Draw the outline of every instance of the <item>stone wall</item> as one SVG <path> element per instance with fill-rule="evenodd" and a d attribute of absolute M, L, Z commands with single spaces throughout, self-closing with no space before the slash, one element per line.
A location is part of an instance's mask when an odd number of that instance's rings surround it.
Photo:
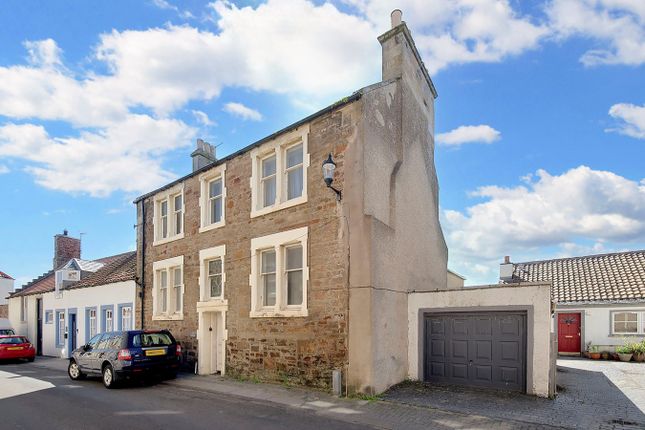
<path fill-rule="evenodd" d="M 8 304 L 6 305 L 0 305 L 0 318 L 8 318 Z"/>
<path fill-rule="evenodd" d="M 322 387 L 330 386 L 332 369 L 344 369 L 347 364 L 348 258 L 347 229 L 342 206 L 333 192 L 325 187 L 321 171 L 322 162 L 331 151 L 337 164 L 334 185 L 342 190 L 344 181 L 344 157 L 347 147 L 355 140 L 358 102 L 353 102 L 320 116 L 309 123 L 308 150 L 311 158 L 308 170 L 308 202 L 251 219 L 251 159 L 249 150 L 226 161 L 226 226 L 199 234 L 200 219 L 199 202 L 200 187 L 198 175 L 184 180 L 185 238 L 153 247 L 153 201 L 151 196 L 138 204 L 139 224 L 143 221 L 141 215 L 142 203 L 145 204 L 145 277 L 144 308 L 145 328 L 168 328 L 183 344 L 189 359 L 200 356 L 197 341 L 198 319 L 196 304 L 199 299 L 199 250 L 226 244 L 224 298 L 229 301 L 226 319 L 227 338 L 225 364 L 227 374 L 264 380 L 286 381 Z M 249 284 L 251 239 L 308 225 L 309 284 L 308 289 L 308 317 L 250 318 L 251 290 Z M 152 262 L 184 255 L 184 321 L 152 321 Z"/>

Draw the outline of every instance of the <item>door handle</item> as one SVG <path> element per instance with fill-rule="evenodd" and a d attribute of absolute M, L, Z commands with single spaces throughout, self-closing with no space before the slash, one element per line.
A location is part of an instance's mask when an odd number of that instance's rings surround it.
<path fill-rule="evenodd" d="M 573 338 L 573 335 L 565 335 L 565 338 Z"/>

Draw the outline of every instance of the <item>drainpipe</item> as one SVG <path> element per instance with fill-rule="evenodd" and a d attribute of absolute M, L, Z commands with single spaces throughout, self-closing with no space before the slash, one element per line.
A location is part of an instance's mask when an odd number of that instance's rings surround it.
<path fill-rule="evenodd" d="M 140 319 L 141 325 L 141 331 L 145 328 L 144 306 L 145 290 L 145 256 L 146 244 L 145 240 L 146 234 L 146 221 L 145 204 L 145 200 L 140 200 L 141 208 L 142 220 L 140 224 L 141 232 L 141 274 L 140 278 L 141 284 L 141 289 L 139 294 L 141 301 Z"/>

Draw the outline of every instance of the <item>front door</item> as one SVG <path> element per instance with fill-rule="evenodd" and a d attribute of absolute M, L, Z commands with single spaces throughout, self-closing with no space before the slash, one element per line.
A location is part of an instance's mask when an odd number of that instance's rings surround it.
<path fill-rule="evenodd" d="M 199 373 L 203 375 L 212 374 L 223 372 L 223 353 L 222 349 L 223 335 L 223 316 L 222 312 L 216 311 L 211 312 L 204 312 L 200 313 L 200 327 L 201 337 L 199 345 Z"/>
<path fill-rule="evenodd" d="M 558 352 L 568 354 L 579 354 L 581 351 L 581 313 L 558 313 Z"/>
<path fill-rule="evenodd" d="M 38 298 L 36 301 L 37 307 L 37 328 L 36 343 L 36 347 L 37 355 L 42 355 L 42 338 L 43 328 L 42 323 L 43 325 L 42 299 Z"/>
<path fill-rule="evenodd" d="M 72 351 L 74 351 L 77 347 L 77 334 L 76 313 L 70 313 L 69 316 L 70 319 L 69 324 L 69 347 L 68 356 L 71 356 Z"/>

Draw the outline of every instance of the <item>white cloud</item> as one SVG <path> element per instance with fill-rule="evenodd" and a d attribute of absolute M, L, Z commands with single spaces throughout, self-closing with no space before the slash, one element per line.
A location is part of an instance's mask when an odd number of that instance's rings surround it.
<path fill-rule="evenodd" d="M 607 131 L 615 131 L 639 139 L 645 139 L 645 106 L 640 106 L 624 103 L 614 105 L 610 108 L 609 113 L 612 117 L 623 121 L 623 122 L 618 129 L 610 129 Z"/>
<path fill-rule="evenodd" d="M 466 143 L 492 143 L 500 139 L 501 133 L 488 125 L 478 125 L 476 126 L 461 126 L 448 132 L 437 134 L 436 139 L 437 143 L 445 145 L 456 146 Z"/>
<path fill-rule="evenodd" d="M 197 121 L 201 124 L 208 127 L 209 126 L 213 126 L 217 125 L 215 121 L 211 120 L 207 114 L 205 112 L 197 110 L 191 110 L 191 112 Z"/>
<path fill-rule="evenodd" d="M 59 66 L 62 65 L 61 57 L 62 52 L 53 39 L 49 38 L 44 40 L 36 41 L 27 41 L 23 43 L 28 52 L 28 60 L 32 65 L 46 68 Z"/>
<path fill-rule="evenodd" d="M 546 24 L 536 22 L 531 17 L 520 15 L 507 0 L 401 0 L 395 5 L 404 12 L 403 19 L 411 27 L 418 47 L 430 72 L 435 73 L 439 70 L 453 64 L 476 62 L 498 62 L 510 55 L 517 55 L 527 50 L 536 48 L 541 40 L 550 33 Z M 381 32 L 390 27 L 389 21 L 390 13 L 393 8 L 392 2 L 388 0 L 345 0 L 355 6 Z"/>
<path fill-rule="evenodd" d="M 587 51 L 581 56 L 580 61 L 587 66 L 603 64 L 615 64 L 638 65 L 645 63 L 645 2 L 638 0 L 552 0 L 547 7 L 547 12 L 553 32 L 563 38 L 578 36 L 594 39 L 606 45 Z"/>
<path fill-rule="evenodd" d="M 7 166 L 3 165 L 0 165 L 0 175 L 2 174 L 6 174 L 10 172 L 10 170 Z"/>
<path fill-rule="evenodd" d="M 485 200 L 467 208 L 463 211 L 443 210 L 442 223 L 451 255 L 452 266 L 459 272 L 460 270 L 470 278 L 482 277 L 471 268 L 476 264 L 491 267 L 492 275 L 496 275 L 497 265 L 503 255 L 519 256 L 523 259 L 533 255 L 543 256 L 544 249 L 555 247 L 565 254 L 574 250 L 570 244 L 578 244 L 582 241 L 590 241 L 594 243 L 626 243 L 645 240 L 645 184 L 622 177 L 611 172 L 595 170 L 582 165 L 555 177 L 543 170 L 538 170 L 533 178 L 524 185 L 513 187 L 487 186 L 478 188 L 472 195 Z M 602 245 L 592 245 L 601 250 Z"/>
<path fill-rule="evenodd" d="M 181 10 L 176 6 L 165 0 L 151 0 L 152 4 L 157 7 L 164 10 L 171 10 L 177 13 L 181 18 L 185 19 L 194 18 L 194 15 L 190 11 L 186 10 Z"/>
<path fill-rule="evenodd" d="M 238 117 L 244 120 L 261 121 L 263 117 L 259 111 L 255 110 L 244 105 L 240 103 L 234 102 L 230 102 L 224 105 L 223 110 L 229 113 L 234 116 Z"/>

